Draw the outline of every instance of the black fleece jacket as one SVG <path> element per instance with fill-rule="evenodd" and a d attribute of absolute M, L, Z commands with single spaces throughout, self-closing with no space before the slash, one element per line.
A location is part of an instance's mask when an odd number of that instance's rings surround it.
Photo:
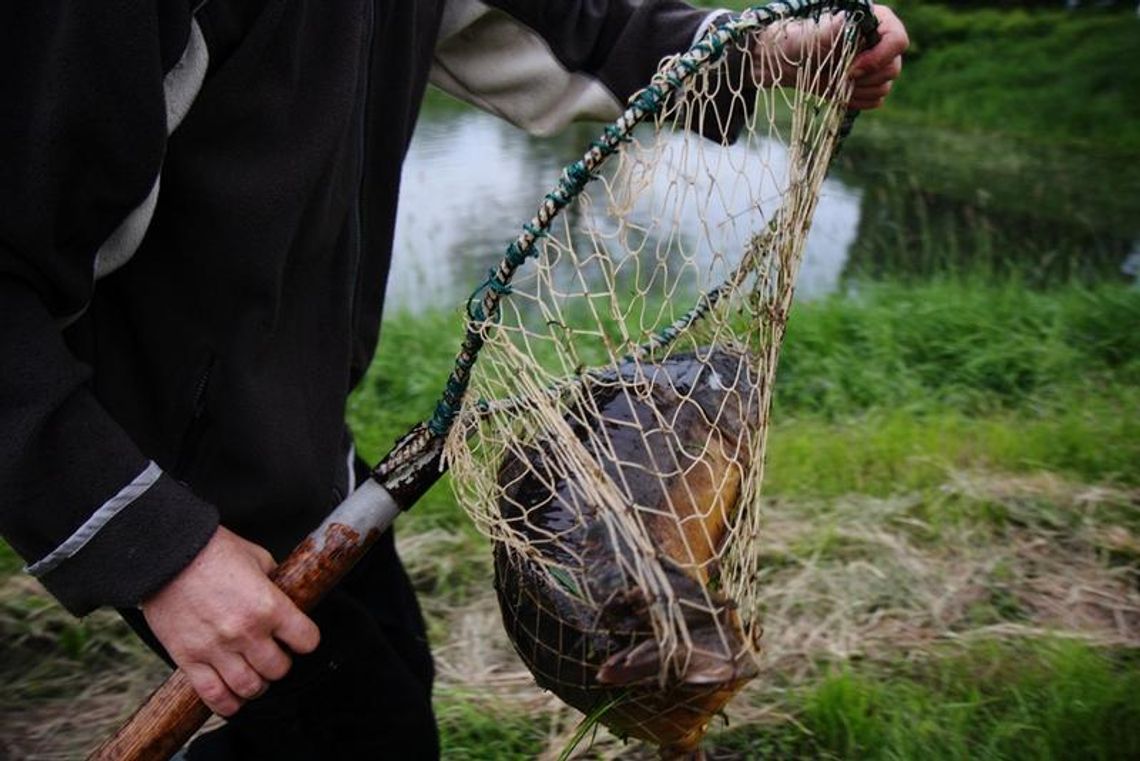
<path fill-rule="evenodd" d="M 229 0 L 119 0 L 97 3 L 45 1 L 12 4 L 0 29 L 0 431 L 0 531 L 65 607 L 79 615 L 101 605 L 134 606 L 184 567 L 221 523 L 281 556 L 320 520 L 348 489 L 349 440 L 344 423 L 345 398 L 367 368 L 377 341 L 401 169 L 443 22 L 495 8 L 542 38 L 556 64 L 602 83 L 619 103 L 648 78 L 662 54 L 686 47 L 705 15 L 674 2 L 516 2 Z"/>

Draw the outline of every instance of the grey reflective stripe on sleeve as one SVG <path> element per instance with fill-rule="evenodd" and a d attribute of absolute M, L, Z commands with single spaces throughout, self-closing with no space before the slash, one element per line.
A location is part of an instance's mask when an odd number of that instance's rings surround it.
<path fill-rule="evenodd" d="M 140 497 L 159 480 L 162 474 L 161 468 L 152 460 L 145 469 L 132 481 L 102 505 L 69 537 L 52 551 L 35 563 L 28 566 L 25 570 L 34 576 L 43 576 L 80 551 L 110 520 Z"/>
<path fill-rule="evenodd" d="M 164 77 L 164 91 L 167 135 L 172 134 L 187 114 L 199 92 L 207 71 L 209 56 L 203 35 L 196 19 L 191 19 L 190 30 L 185 50 L 179 61 Z M 151 190 L 141 204 L 132 211 L 100 247 L 95 257 L 94 276 L 96 281 L 124 265 L 136 252 L 150 224 L 158 198 L 160 179 L 160 173 L 156 178 Z"/>
<path fill-rule="evenodd" d="M 356 488 L 356 477 L 354 464 L 355 460 L 355 445 L 351 443 L 347 456 L 347 469 L 348 477 L 347 490 L 346 494 L 350 494 L 354 492 Z"/>

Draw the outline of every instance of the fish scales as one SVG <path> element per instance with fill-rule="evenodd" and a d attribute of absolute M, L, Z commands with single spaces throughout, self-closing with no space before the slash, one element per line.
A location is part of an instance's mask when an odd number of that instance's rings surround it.
<path fill-rule="evenodd" d="M 734 603 L 716 590 L 722 551 L 751 459 L 750 432 L 758 413 L 749 355 L 722 349 L 701 349 L 653 363 L 623 362 L 618 368 L 586 378 L 582 401 L 568 412 L 565 421 L 641 521 L 688 632 L 690 644 L 679 667 L 660 679 L 662 659 L 650 617 L 651 600 L 630 575 L 633 547 L 611 532 L 573 473 L 564 473 L 549 433 L 540 434 L 506 456 L 499 468 L 499 510 L 508 530 L 526 552 L 499 541 L 494 548 L 497 590 L 507 633 L 538 683 L 587 715 L 600 705 L 616 701 L 600 720 L 617 733 L 655 742 L 668 752 L 687 752 L 697 746 L 712 717 L 757 672 Z"/>

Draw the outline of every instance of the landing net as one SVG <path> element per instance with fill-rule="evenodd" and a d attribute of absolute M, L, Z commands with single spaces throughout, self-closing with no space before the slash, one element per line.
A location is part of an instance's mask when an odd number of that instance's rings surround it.
<path fill-rule="evenodd" d="M 850 97 L 847 70 L 856 51 L 866 4 L 779 3 L 725 22 L 688 54 L 664 62 L 653 86 L 631 108 L 657 112 L 632 130 L 630 112 L 606 131 L 566 173 L 495 274 L 471 301 L 469 337 L 482 348 L 445 450 L 459 502 L 494 543 L 496 585 L 508 634 L 539 684 L 622 733 L 681 752 L 696 746 L 713 715 L 755 673 L 762 632 L 756 590 L 763 534 L 760 498 L 773 379 L 810 221 Z"/>

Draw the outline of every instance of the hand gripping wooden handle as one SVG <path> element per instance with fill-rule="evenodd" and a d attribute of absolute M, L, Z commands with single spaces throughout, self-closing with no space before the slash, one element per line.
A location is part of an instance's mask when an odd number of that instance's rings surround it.
<path fill-rule="evenodd" d="M 347 573 L 400 512 L 400 506 L 385 487 L 370 478 L 353 493 L 272 572 L 271 578 L 301 609 L 307 611 Z M 184 673 L 179 668 L 166 680 L 115 734 L 98 747 L 88 758 L 103 761 L 165 761 L 187 742 L 212 713 L 199 699 Z"/>

